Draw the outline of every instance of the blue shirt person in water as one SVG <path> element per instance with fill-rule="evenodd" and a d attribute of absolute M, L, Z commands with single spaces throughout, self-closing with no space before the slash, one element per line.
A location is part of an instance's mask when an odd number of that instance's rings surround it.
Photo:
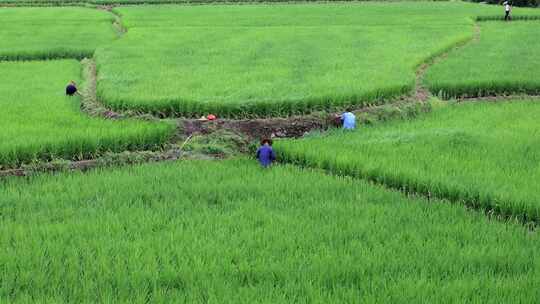
<path fill-rule="evenodd" d="M 263 139 L 261 142 L 261 146 L 259 147 L 257 151 L 256 156 L 260 164 L 265 168 L 269 167 L 276 158 L 275 152 L 273 150 L 271 146 L 272 146 L 272 140 L 270 139 Z"/>
<path fill-rule="evenodd" d="M 341 115 L 341 119 L 343 123 L 343 129 L 351 130 L 355 129 L 356 125 L 356 118 L 351 109 L 347 109 L 346 112 Z"/>

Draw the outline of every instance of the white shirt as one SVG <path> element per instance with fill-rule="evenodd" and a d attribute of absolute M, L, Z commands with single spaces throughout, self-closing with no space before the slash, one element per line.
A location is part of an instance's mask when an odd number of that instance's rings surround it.
<path fill-rule="evenodd" d="M 507 2 L 505 5 L 505 9 L 506 11 L 510 11 L 510 6 Z"/>

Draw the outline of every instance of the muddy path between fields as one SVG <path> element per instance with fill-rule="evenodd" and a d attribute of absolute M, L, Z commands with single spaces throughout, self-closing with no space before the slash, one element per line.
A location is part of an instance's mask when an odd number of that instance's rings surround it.
<path fill-rule="evenodd" d="M 114 9 L 117 6 L 113 5 L 99 5 L 95 7 L 97 8 L 96 9 L 105 11 L 113 15 L 114 19 L 112 25 L 116 32 L 119 38 L 123 36 L 123 35 L 127 33 L 127 29 L 123 24 L 121 15 L 117 13 Z"/>

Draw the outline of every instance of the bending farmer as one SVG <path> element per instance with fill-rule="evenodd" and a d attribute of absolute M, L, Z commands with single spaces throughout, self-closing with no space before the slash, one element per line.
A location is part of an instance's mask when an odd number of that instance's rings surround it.
<path fill-rule="evenodd" d="M 344 113 L 340 116 L 343 123 L 343 129 L 347 129 L 350 130 L 355 129 L 356 123 L 356 118 L 351 109 L 349 108 L 347 108 L 345 113 Z"/>
<path fill-rule="evenodd" d="M 66 95 L 71 96 L 75 95 L 76 94 L 80 96 L 82 96 L 78 91 L 76 84 L 73 80 L 71 80 L 66 87 Z"/>
<path fill-rule="evenodd" d="M 272 146 L 272 140 L 270 139 L 263 139 L 261 142 L 261 146 L 259 147 L 257 151 L 256 156 L 260 164 L 265 168 L 269 167 L 276 158 L 275 152 L 273 150 L 271 146 Z"/>

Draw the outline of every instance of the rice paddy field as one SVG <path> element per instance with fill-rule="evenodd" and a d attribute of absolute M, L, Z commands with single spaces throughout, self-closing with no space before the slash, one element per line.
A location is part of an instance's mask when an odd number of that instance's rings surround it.
<path fill-rule="evenodd" d="M 112 42 L 117 36 L 111 24 L 115 20 L 112 15 L 104 11 L 79 7 L 43 8 L 29 7 L 24 8 L 0 8 L 0 56 L 0 60 L 32 60 L 47 59 L 91 57 L 97 47 Z"/>
<path fill-rule="evenodd" d="M 185 4 L 189 5 L 198 4 L 214 4 L 225 3 L 229 4 L 270 3 L 294 3 L 287 0 L 273 0 L 269 1 L 265 0 L 213 0 L 209 1 L 205 0 L 91 0 L 87 1 L 83 0 L 0 0 L 0 4 L 9 5 L 18 5 L 22 6 L 35 5 L 47 5 L 51 6 L 66 5 L 79 5 L 83 4 L 94 5 L 109 5 L 152 4 Z M 319 2 L 316 0 L 308 0 L 302 2 Z M 345 0 L 340 2 L 354 1 L 352 0 Z"/>
<path fill-rule="evenodd" d="M 432 92 L 446 98 L 466 96 L 472 97 L 519 93 L 536 95 L 540 93 L 540 80 L 538 71 L 540 70 L 540 61 L 536 60 L 540 46 L 540 42 L 537 38 L 540 34 L 540 22 L 513 22 L 502 27 L 500 22 L 489 21 L 480 23 L 481 33 L 479 41 L 470 44 L 458 51 L 451 53 L 449 57 L 429 70 L 426 77 L 426 81 Z"/>
<path fill-rule="evenodd" d="M 350 4 L 218 6 L 143 6 L 121 7 L 114 11 L 120 15 L 128 32 L 120 41 L 97 51 L 96 56 L 99 77 L 98 97 L 114 109 L 135 109 L 177 116 L 199 116 L 207 112 L 215 112 L 227 117 L 274 116 L 305 113 L 310 111 L 377 102 L 410 92 L 415 84 L 415 70 L 421 63 L 461 42 L 473 39 L 474 17 L 495 15 L 497 11 L 494 7 L 460 3 L 356 3 Z M 523 9 L 515 14 L 530 14 L 535 11 Z"/>
<path fill-rule="evenodd" d="M 26 181 L 13 180 L 5 182 L 0 190 L 0 208 L 1 214 L 0 257 L 1 273 L 0 298 L 7 302 L 21 302 L 39 299 L 44 302 L 229 302 L 242 303 L 265 302 L 279 303 L 302 302 L 332 303 L 355 302 L 476 302 L 489 303 L 512 302 L 533 303 L 538 296 L 538 234 L 531 234 L 518 225 L 490 221 L 481 214 L 467 211 L 459 206 L 408 198 L 361 181 L 283 166 L 264 171 L 251 161 L 240 159 L 220 162 L 200 161 L 140 166 L 87 173 L 37 177 Z"/>
<path fill-rule="evenodd" d="M 251 3 L 207 3 L 179 0 L 65 0 L 0 0 L 0 303 L 539 303 L 540 269 L 538 225 L 540 221 L 540 103 L 538 99 L 538 30 L 540 9 L 513 8 L 514 22 L 501 22 L 503 7 L 459 2 L 399 2 Z M 357 109 L 358 129 L 350 132 L 334 129 L 304 133 L 304 125 L 329 126 L 321 123 L 350 105 Z M 258 145 L 260 132 L 292 138 L 273 140 L 279 162 L 264 170 L 246 152 Z M 71 164 L 80 159 L 97 167 L 65 170 L 54 169 L 56 163 Z M 65 97 L 65 84 L 74 79 L 85 97 Z M 217 122 L 202 122 L 191 118 L 216 113 Z M 470 100 L 478 96 L 488 96 L 493 102 Z M 458 97 L 466 102 L 441 101 Z M 226 151 L 222 156 L 203 151 Z M 162 157 L 171 151 L 179 157 Z"/>
<path fill-rule="evenodd" d="M 540 200 L 538 189 L 540 174 L 540 126 L 538 122 L 540 115 L 540 103 L 529 100 L 495 104 L 487 103 L 475 103 L 443 107 L 412 121 L 400 121 L 364 128 L 351 132 L 336 131 L 302 140 L 279 142 L 279 150 L 283 158 L 289 161 L 332 171 L 337 173 L 363 177 L 396 187 L 403 187 L 416 191 L 464 201 L 488 209 L 495 209 L 504 214 L 536 220 L 540 219 Z"/>
<path fill-rule="evenodd" d="M 173 127 L 168 124 L 126 120 L 120 121 L 113 121 L 100 118 L 91 118 L 81 112 L 79 97 L 65 97 L 64 87 L 68 80 L 80 81 L 81 65 L 76 60 L 51 60 L 53 61 L 9 62 L 0 63 L 0 126 L 0 166 L 10 166 L 39 159 L 63 158 L 68 159 L 81 159 L 106 151 L 119 151 L 150 148 L 163 143 L 170 135 Z"/>

